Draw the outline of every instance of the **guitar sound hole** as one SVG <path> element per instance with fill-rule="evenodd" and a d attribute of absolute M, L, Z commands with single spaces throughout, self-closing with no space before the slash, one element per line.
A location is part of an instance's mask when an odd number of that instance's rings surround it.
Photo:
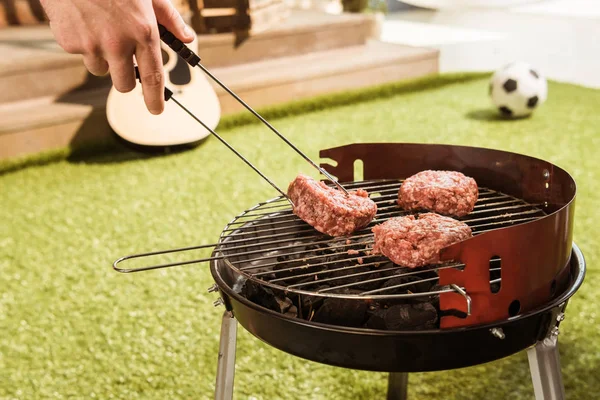
<path fill-rule="evenodd" d="M 165 50 L 161 49 L 161 51 L 163 62 L 163 66 L 164 66 L 168 63 L 170 58 L 168 53 Z"/>
<path fill-rule="evenodd" d="M 191 73 L 187 63 L 182 59 L 178 56 L 178 60 L 174 68 L 169 73 L 170 80 L 173 84 L 178 85 L 188 85 L 191 81 Z"/>

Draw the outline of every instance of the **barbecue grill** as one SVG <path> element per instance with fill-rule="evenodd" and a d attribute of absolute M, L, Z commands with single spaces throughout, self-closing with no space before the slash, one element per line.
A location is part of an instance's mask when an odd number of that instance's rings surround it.
<path fill-rule="evenodd" d="M 375 219 L 365 228 L 347 236 L 332 238 L 317 231 L 293 214 L 293 202 L 274 183 L 173 97 L 174 101 L 242 159 L 282 195 L 246 209 L 227 224 L 217 243 L 127 256 L 112 263 L 115 270 L 126 273 L 209 262 L 215 285 L 208 290 L 219 294 L 214 306 L 224 306 L 215 399 L 232 399 L 237 322 L 257 338 L 289 354 L 325 364 L 349 368 L 390 373 L 388 399 L 405 399 L 409 372 L 437 371 L 471 366 L 496 360 L 527 349 L 536 399 L 564 399 L 557 343 L 560 322 L 564 319 L 567 303 L 584 281 L 585 263 L 582 253 L 572 241 L 576 185 L 569 173 L 545 160 L 499 150 L 439 144 L 377 143 L 352 144 L 320 151 L 320 157 L 335 162 L 318 166 L 212 75 L 200 67 L 325 176 L 324 182 L 346 192 L 362 187 L 379 206 Z M 371 228 L 387 219 L 426 211 L 404 211 L 396 202 L 403 179 L 427 169 L 459 171 L 475 179 L 481 191 L 473 212 L 460 219 L 470 226 L 474 236 L 440 250 L 441 263 L 413 269 L 394 264 L 381 255 L 372 253 L 373 239 Z M 119 266 L 127 260 L 182 253 L 208 248 L 213 249 L 211 257 L 133 268 Z M 188 50 L 184 58 L 196 66 L 200 59 Z M 171 36 L 165 41 L 180 51 L 183 45 Z M 357 162 L 362 161 L 362 176 L 354 176 Z M 161 26 L 161 38 L 168 34 Z M 167 101 L 173 93 L 166 91 Z"/>
<path fill-rule="evenodd" d="M 215 284 L 209 291 L 220 293 L 215 305 L 224 307 L 216 399 L 232 398 L 237 322 L 258 338 L 282 351 L 321 363 L 356 369 L 391 372 L 388 399 L 404 399 L 408 373 L 459 368 L 492 361 L 527 349 L 537 399 L 564 399 L 557 346 L 558 326 L 563 319 L 568 300 L 581 285 L 586 270 L 583 256 L 572 240 L 575 183 L 565 171 L 545 161 L 504 151 L 461 146 L 393 143 L 352 144 L 322 151 L 320 156 L 337 161 L 337 166 L 320 165 L 339 178 L 346 190 L 366 189 L 379 208 L 375 220 L 367 227 L 349 236 L 334 238 L 320 233 L 293 214 L 291 206 L 283 195 L 253 206 L 228 223 L 216 244 L 169 250 L 123 257 L 114 264 L 121 273 L 209 262 Z M 452 169 L 474 177 L 479 184 L 480 195 L 473 212 L 459 219 L 471 226 L 473 237 L 442 250 L 443 264 L 411 269 L 392 264 L 386 257 L 370 253 L 373 243 L 372 226 L 393 217 L 409 214 L 395 203 L 403 179 L 423 169 Z M 125 270 L 117 265 L 129 259 L 197 250 L 214 247 L 211 257 Z M 363 179 L 353 179 L 355 160 L 363 161 Z"/>

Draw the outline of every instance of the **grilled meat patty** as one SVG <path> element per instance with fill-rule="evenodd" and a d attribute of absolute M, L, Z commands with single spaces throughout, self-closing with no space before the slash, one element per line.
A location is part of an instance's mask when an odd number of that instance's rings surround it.
<path fill-rule="evenodd" d="M 421 209 L 435 212 L 444 215 L 460 217 L 467 215 L 473 210 L 479 194 L 477 185 L 474 179 L 466 176 L 460 172 L 452 171 L 439 171 L 427 170 L 418 173 L 410 177 L 404 181 L 399 190 L 398 203 L 401 207 L 407 210 L 414 210 Z"/>
<path fill-rule="evenodd" d="M 300 218 L 322 233 L 332 236 L 341 236 L 349 234 L 368 225 L 376 215 L 377 209 L 375 202 L 368 197 L 368 193 L 364 190 L 349 191 L 349 196 L 336 188 L 329 187 L 323 183 L 300 173 L 289 185 L 287 193 L 295 206 L 293 212 Z"/>
<path fill-rule="evenodd" d="M 416 217 L 412 215 L 401 217 L 392 218 L 372 228 L 374 235 L 374 243 L 373 254 L 382 254 L 398 265 L 412 268 L 439 263 L 439 256 L 441 249 L 458 242 L 467 239 L 473 235 L 469 226 L 452 218 L 432 213 L 425 213 Z"/>

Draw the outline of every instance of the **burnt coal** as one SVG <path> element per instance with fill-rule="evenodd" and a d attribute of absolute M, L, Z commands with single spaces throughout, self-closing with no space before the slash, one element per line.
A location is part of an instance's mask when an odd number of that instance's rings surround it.
<path fill-rule="evenodd" d="M 360 327 L 364 322 L 366 316 L 367 304 L 364 300 L 358 299 L 328 298 L 323 301 L 323 303 L 314 315 L 313 321 L 351 327 Z M 356 293 L 360 293 L 360 291 L 353 291 Z M 351 293 L 352 291 L 348 290 L 347 293 Z"/>
<path fill-rule="evenodd" d="M 422 276 L 412 275 L 407 276 L 400 276 L 394 277 L 386 281 L 382 286 L 382 288 L 391 288 L 382 293 L 389 294 L 396 294 L 419 293 L 426 292 L 430 290 L 434 282 L 423 281 Z"/>
<path fill-rule="evenodd" d="M 434 329 L 438 327 L 438 313 L 435 307 L 428 303 L 416 303 L 414 304 L 401 304 L 392 306 L 386 309 L 382 308 L 374 311 L 365 326 L 372 329 L 401 330 Z"/>
<path fill-rule="evenodd" d="M 378 308 L 371 313 L 365 325 L 366 328 L 381 330 L 387 330 L 385 320 L 385 316 L 388 309 Z"/>
<path fill-rule="evenodd" d="M 247 280 L 242 287 L 241 292 L 242 295 L 249 300 L 269 309 L 284 314 L 295 314 L 292 316 L 297 316 L 297 309 L 291 299 L 280 294 L 276 294 L 272 289 L 263 286 L 250 280 Z"/>
<path fill-rule="evenodd" d="M 375 271 L 363 278 L 363 282 L 355 286 L 358 289 L 365 291 L 373 290 L 377 289 L 381 287 L 381 282 L 382 282 L 380 278 L 385 278 L 385 273 Z"/>
<path fill-rule="evenodd" d="M 289 243 L 295 246 L 289 255 L 275 255 L 267 261 L 260 277 L 267 281 L 277 279 L 275 283 L 283 288 L 291 285 L 312 292 L 328 289 L 327 294 L 359 294 L 367 291 L 389 288 L 391 289 L 374 293 L 378 295 L 402 295 L 440 290 L 437 273 L 426 268 L 411 269 L 395 265 L 384 257 L 370 255 L 371 237 L 350 240 L 343 239 L 308 245 L 300 241 Z M 431 329 L 439 326 L 439 294 L 384 299 L 351 299 L 289 293 L 248 281 L 242 289 L 242 295 L 254 302 L 282 314 L 306 320 L 340 326 L 359 327 L 382 330 L 408 330 Z"/>
<path fill-rule="evenodd" d="M 323 305 L 324 297 L 318 296 L 299 296 L 299 298 L 296 298 L 295 304 L 296 304 L 302 317 L 306 319 L 310 319 L 311 314 L 314 314 L 314 311 Z M 316 291 L 330 287 L 326 285 L 319 285 L 313 288 Z"/>
<path fill-rule="evenodd" d="M 287 311 L 283 313 L 285 315 L 293 318 L 297 318 L 298 316 L 298 310 L 296 306 L 292 305 Z"/>
<path fill-rule="evenodd" d="M 352 285 L 351 287 L 356 289 L 365 290 L 371 290 L 379 288 L 381 285 L 381 281 L 369 282 L 368 281 L 382 277 L 382 274 L 372 269 L 374 268 L 358 267 L 357 268 L 347 269 L 332 272 L 326 275 L 329 278 L 340 278 L 330 282 L 337 286 L 342 285 Z M 333 293 L 343 293 L 343 289 L 333 291 Z M 362 274 L 369 271 L 373 271 L 371 274 Z M 353 276 L 347 276 L 349 275 L 353 275 L 361 273 L 361 275 Z"/>
<path fill-rule="evenodd" d="M 280 312 L 285 313 L 293 306 L 293 302 L 288 298 L 287 297 L 283 298 L 276 297 L 275 299 L 277 302 L 279 306 Z"/>
<path fill-rule="evenodd" d="M 241 290 L 241 295 L 249 300 L 269 309 L 276 311 L 280 311 L 280 307 L 275 295 L 273 291 L 269 288 L 263 286 L 251 280 L 247 280 L 244 284 Z"/>

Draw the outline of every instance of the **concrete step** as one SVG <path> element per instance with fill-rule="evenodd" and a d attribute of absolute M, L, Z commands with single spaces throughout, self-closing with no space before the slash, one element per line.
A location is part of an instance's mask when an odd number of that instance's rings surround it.
<path fill-rule="evenodd" d="M 331 15 L 314 11 L 294 10 L 284 23 L 266 31 L 255 33 L 238 44 L 241 39 L 230 33 L 199 36 L 198 41 L 199 54 L 207 67 L 231 66 L 257 61 L 365 44 L 374 29 L 374 20 L 371 16 L 354 14 L 340 15 Z M 48 96 L 59 96 L 78 88 L 88 80 L 95 80 L 87 72 L 80 56 L 66 53 L 57 44 L 48 26 L 43 25 L 0 28 L 0 104 Z"/>
<path fill-rule="evenodd" d="M 15 27 L 0 29 L 0 93 L 0 104 L 45 96 L 57 96 L 75 89 L 85 82 L 88 74 L 80 56 L 66 53 L 57 44 L 51 32 L 47 26 L 28 26 L 26 27 Z"/>
<path fill-rule="evenodd" d="M 327 93 L 376 85 L 388 82 L 418 77 L 438 72 L 438 54 L 436 50 L 389 44 L 373 40 L 364 45 L 307 54 L 298 56 L 275 59 L 235 66 L 216 69 L 215 75 L 248 103 L 254 107 L 266 106 Z M 214 85 L 220 100 L 222 109 L 227 113 L 242 111 L 244 108 L 221 88 Z"/>
<path fill-rule="evenodd" d="M 304 10 L 291 10 L 288 18 L 282 23 L 266 31 L 256 33 L 248 38 L 238 38 L 232 34 L 226 34 L 204 35 L 199 38 L 199 54 L 202 58 L 203 64 L 210 67 L 224 67 L 269 59 L 310 53 L 365 44 L 372 36 L 376 26 L 374 16 L 365 14 L 348 14 L 334 15 L 316 11 Z"/>
<path fill-rule="evenodd" d="M 370 41 L 365 45 L 324 51 L 291 57 L 280 58 L 228 67 L 214 68 L 210 71 L 253 107 L 267 106 L 327 93 L 359 88 L 438 73 L 438 51 Z M 61 148 L 89 141 L 109 138 L 113 133 L 106 120 L 105 107 L 110 81 L 102 85 L 91 85 L 58 98 L 49 96 L 42 98 L 4 104 L 0 104 L 0 160 L 56 148 Z M 215 84 L 224 115 L 235 113 L 244 109 L 239 104 Z"/>

